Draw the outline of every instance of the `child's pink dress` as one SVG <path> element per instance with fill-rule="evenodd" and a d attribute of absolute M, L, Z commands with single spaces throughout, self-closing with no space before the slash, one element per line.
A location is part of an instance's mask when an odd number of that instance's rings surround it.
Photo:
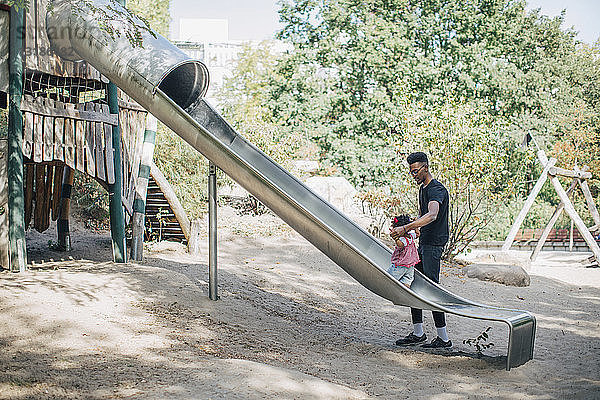
<path fill-rule="evenodd" d="M 387 272 L 404 284 L 410 286 L 414 278 L 414 267 L 420 261 L 415 242 L 416 238 L 416 234 L 414 230 L 409 231 L 407 236 L 400 237 L 399 239 L 405 246 L 401 249 L 396 246 L 391 258 L 391 265 Z"/>

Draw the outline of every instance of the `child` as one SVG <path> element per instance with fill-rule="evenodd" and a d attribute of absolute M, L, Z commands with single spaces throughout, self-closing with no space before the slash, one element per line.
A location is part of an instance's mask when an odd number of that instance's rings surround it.
<path fill-rule="evenodd" d="M 414 230 L 410 230 L 402 236 L 393 236 L 396 246 L 391 258 L 391 265 L 387 272 L 406 286 L 410 288 L 412 282 L 414 278 L 414 267 L 420 261 L 415 242 L 417 235 Z M 411 222 L 410 216 L 406 215 L 395 216 L 392 222 L 392 228 L 396 227 L 403 226 Z"/>

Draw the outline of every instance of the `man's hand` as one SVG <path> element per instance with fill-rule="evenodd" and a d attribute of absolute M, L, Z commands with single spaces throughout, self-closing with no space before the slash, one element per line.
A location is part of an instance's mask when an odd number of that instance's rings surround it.
<path fill-rule="evenodd" d="M 405 235 L 407 231 L 404 225 L 399 227 L 391 227 L 390 230 L 390 236 L 395 240 L 399 240 L 397 239 L 401 237 Z"/>

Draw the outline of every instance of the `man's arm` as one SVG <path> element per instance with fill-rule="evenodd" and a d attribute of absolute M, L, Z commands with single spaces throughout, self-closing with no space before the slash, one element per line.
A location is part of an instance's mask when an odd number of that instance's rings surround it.
<path fill-rule="evenodd" d="M 394 235 L 403 235 L 405 232 L 422 227 L 436 220 L 439 212 L 440 204 L 438 201 L 433 200 L 428 203 L 428 212 L 409 224 L 400 227 L 392 228 L 390 231 L 390 235 L 395 239 Z"/>

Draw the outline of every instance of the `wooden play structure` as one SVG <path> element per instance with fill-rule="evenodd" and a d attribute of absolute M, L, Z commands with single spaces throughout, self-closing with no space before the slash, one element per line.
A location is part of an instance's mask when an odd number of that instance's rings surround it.
<path fill-rule="evenodd" d="M 509 250 L 528 212 L 546 181 L 549 179 L 561 201 L 539 237 L 535 248 L 531 255 L 531 261 L 535 260 L 548 238 L 562 212 L 565 211 L 583 239 L 593 254 L 591 261 L 597 264 L 600 260 L 600 248 L 594 236 L 600 232 L 600 216 L 587 182 L 592 176 L 585 166 L 581 168 L 576 167 L 571 170 L 565 169 L 555 166 L 557 160 L 553 158 L 548 159 L 543 150 L 538 149 L 537 154 L 538 159 L 542 166 L 543 170 L 511 228 L 502 246 L 502 250 Z M 580 188 L 584 195 L 589 210 L 594 222 L 593 226 L 587 227 L 575 208 L 570 198 L 576 187 Z M 557 176 L 572 178 L 571 186 L 565 191 Z M 572 244 L 573 238 L 572 234 L 570 238 Z"/>
<path fill-rule="evenodd" d="M 190 224 L 166 179 L 152 163 L 157 120 L 85 61 L 73 62 L 61 59 L 52 53 L 45 27 L 47 0 L 32 1 L 27 10 L 19 10 L 0 4 L 0 100 L 0 106 L 9 108 L 9 131 L 0 138 L 0 266 L 15 271 L 25 270 L 27 263 L 25 232 L 30 226 L 41 233 L 50 227 L 51 221 L 57 221 L 58 240 L 56 250 L 69 250 L 71 245 L 69 227 L 70 196 L 75 170 L 90 176 L 109 192 L 111 231 L 114 261 L 127 262 L 125 226 L 131 223 L 133 234 L 130 258 L 140 260 L 146 226 L 157 226 L 155 204 L 150 205 L 151 219 L 146 222 L 146 194 L 149 182 L 161 181 L 152 189 L 153 199 L 164 198 L 160 224 L 181 241 L 187 240 Z"/>

